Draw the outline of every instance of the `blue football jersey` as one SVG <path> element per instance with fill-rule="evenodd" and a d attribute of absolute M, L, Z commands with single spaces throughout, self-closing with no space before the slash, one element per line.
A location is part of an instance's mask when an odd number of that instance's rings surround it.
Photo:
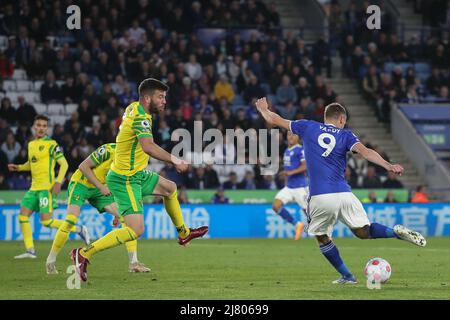
<path fill-rule="evenodd" d="M 296 169 L 300 166 L 302 161 L 304 161 L 304 154 L 303 147 L 298 144 L 286 149 L 283 156 L 284 170 L 292 170 Z M 287 188 L 298 188 L 307 186 L 307 182 L 306 171 L 304 172 L 293 175 L 287 177 Z"/>
<path fill-rule="evenodd" d="M 309 188 L 311 196 L 322 194 L 345 192 L 352 192 L 345 178 L 345 172 L 347 164 L 346 154 L 359 140 L 350 130 L 344 129 L 340 129 L 332 125 L 309 120 L 290 121 L 290 128 L 293 133 L 298 135 L 302 138 L 309 179 Z"/>

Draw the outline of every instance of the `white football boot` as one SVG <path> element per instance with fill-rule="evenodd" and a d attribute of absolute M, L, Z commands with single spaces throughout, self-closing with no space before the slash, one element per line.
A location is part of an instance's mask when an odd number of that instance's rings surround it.
<path fill-rule="evenodd" d="M 396 235 L 401 239 L 412 243 L 418 246 L 425 247 L 427 242 L 425 238 L 418 232 L 411 230 L 407 228 L 402 225 L 395 225 L 393 229 Z"/>

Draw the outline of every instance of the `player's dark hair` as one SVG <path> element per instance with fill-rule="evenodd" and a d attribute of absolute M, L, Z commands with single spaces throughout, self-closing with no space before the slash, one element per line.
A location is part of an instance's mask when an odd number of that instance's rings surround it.
<path fill-rule="evenodd" d="M 48 123 L 50 121 L 49 117 L 46 117 L 48 116 L 41 114 L 39 114 L 35 116 L 34 121 L 34 122 L 38 120 L 44 120 Z"/>
<path fill-rule="evenodd" d="M 140 96 L 142 96 L 145 94 L 152 95 L 155 90 L 165 91 L 165 92 L 169 90 L 169 87 L 163 82 L 159 80 L 152 78 L 147 78 L 140 83 L 138 90 Z"/>
<path fill-rule="evenodd" d="M 336 119 L 340 117 L 338 116 L 345 115 L 347 116 L 347 112 L 345 108 L 345 107 L 338 103 L 331 103 L 325 107 L 325 118 L 328 119 Z"/>

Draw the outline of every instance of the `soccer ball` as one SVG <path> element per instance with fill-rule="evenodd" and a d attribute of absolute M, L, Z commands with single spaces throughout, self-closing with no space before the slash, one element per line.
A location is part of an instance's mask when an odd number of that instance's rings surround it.
<path fill-rule="evenodd" d="M 364 274 L 367 278 L 377 280 L 381 282 L 382 283 L 384 283 L 388 281 L 391 275 L 392 270 L 390 264 L 384 259 L 377 257 L 378 258 L 373 258 L 368 261 L 364 269 Z"/>

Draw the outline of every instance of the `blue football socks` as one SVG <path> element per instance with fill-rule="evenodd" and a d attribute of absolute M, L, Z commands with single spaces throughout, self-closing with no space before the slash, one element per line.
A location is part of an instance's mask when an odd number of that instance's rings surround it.
<path fill-rule="evenodd" d="M 374 239 L 377 238 L 398 238 L 393 229 L 377 223 L 372 223 L 369 228 L 370 238 Z"/>
<path fill-rule="evenodd" d="M 320 249 L 322 253 L 333 266 L 343 277 L 348 278 L 353 276 L 351 272 L 350 272 L 345 264 L 342 260 L 340 256 L 339 252 L 337 248 L 331 240 L 330 242 L 324 245 L 320 245 Z"/>
<path fill-rule="evenodd" d="M 294 218 L 288 211 L 288 210 L 282 207 L 277 213 L 286 221 L 294 225 L 296 224 L 296 222 Z"/>

